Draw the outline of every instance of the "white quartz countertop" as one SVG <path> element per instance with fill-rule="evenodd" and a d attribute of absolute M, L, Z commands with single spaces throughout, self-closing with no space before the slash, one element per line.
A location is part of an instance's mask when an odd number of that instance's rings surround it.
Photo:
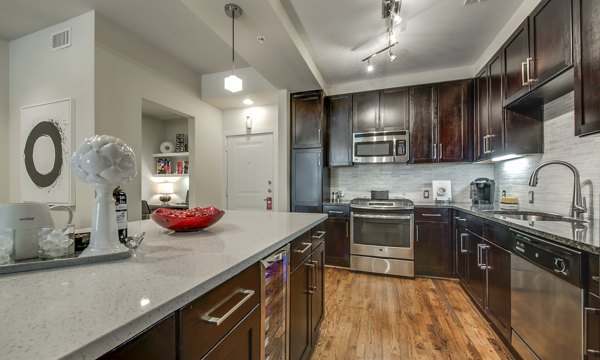
<path fill-rule="evenodd" d="M 228 211 L 216 225 L 198 232 L 176 233 L 165 230 L 150 220 L 129 223 L 129 235 L 146 231 L 146 237 L 132 258 L 120 261 L 0 276 L 0 359 L 95 359 L 238 273 L 324 220 L 327 215 L 294 213 L 237 211 Z"/>

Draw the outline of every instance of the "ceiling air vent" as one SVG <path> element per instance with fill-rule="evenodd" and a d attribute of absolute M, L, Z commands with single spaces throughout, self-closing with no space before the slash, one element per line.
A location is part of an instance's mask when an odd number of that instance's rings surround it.
<path fill-rule="evenodd" d="M 71 46 L 71 28 L 69 28 L 56 33 L 55 33 L 51 35 L 51 50 L 57 50 L 65 48 Z"/>

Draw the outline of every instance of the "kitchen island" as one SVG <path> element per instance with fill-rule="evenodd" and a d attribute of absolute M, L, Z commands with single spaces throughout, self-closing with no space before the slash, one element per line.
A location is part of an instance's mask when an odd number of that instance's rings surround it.
<path fill-rule="evenodd" d="M 99 264 L 0 276 L 0 311 L 3 315 L 1 321 L 0 342 L 2 359 L 93 359 L 111 350 L 163 318 L 203 295 L 326 219 L 326 215 L 293 213 L 236 211 L 228 211 L 220 222 L 202 231 L 186 233 L 174 233 L 160 227 L 150 220 L 129 223 L 129 231 L 131 235 L 146 231 L 146 237 L 131 259 Z"/>

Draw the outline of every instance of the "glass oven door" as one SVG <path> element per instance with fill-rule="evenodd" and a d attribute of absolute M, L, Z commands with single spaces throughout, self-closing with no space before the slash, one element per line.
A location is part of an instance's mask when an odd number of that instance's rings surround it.
<path fill-rule="evenodd" d="M 402 213 L 352 212 L 350 221 L 351 231 L 351 253 L 354 255 L 372 256 L 386 258 L 407 259 L 411 260 L 414 259 L 413 235 L 414 214 L 410 213 Z"/>

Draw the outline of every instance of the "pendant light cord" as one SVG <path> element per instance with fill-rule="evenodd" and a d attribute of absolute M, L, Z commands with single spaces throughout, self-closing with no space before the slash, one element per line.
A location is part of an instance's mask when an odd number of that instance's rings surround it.
<path fill-rule="evenodd" d="M 233 8 L 231 8 L 232 18 L 232 73 L 233 73 L 235 66 L 235 50 L 234 52 L 235 46 L 235 33 L 234 35 L 235 28 L 235 24 L 234 26 L 235 20 L 235 9 Z"/>

